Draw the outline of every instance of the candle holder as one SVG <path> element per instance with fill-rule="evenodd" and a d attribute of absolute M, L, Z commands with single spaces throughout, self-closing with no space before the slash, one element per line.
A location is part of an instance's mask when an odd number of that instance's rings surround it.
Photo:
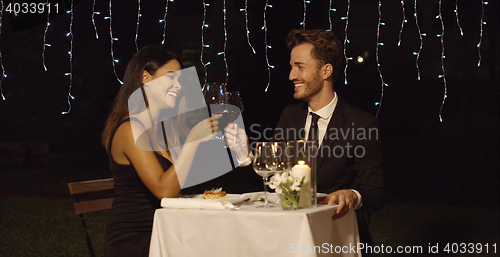
<path fill-rule="evenodd" d="M 298 207 L 304 207 L 317 206 L 317 195 L 316 158 L 318 154 L 318 147 L 316 141 L 295 140 L 291 141 L 287 141 L 287 146 L 285 150 L 287 157 L 288 165 L 290 168 L 290 174 L 296 177 L 304 177 L 303 182 L 299 194 Z"/>

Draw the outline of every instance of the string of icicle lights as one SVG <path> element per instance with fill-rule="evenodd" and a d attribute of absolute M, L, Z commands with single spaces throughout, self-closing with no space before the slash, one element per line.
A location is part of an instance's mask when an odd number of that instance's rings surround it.
<path fill-rule="evenodd" d="M 224 0 L 223 3 L 223 18 L 224 36 L 224 41 L 223 52 L 218 53 L 218 55 L 223 55 L 224 62 L 225 66 L 225 72 L 226 70 L 225 77 L 225 85 L 227 85 L 229 73 L 228 75 L 228 68 L 226 54 L 227 38 L 226 19 L 226 12 L 227 14 L 226 5 L 226 0 Z"/>
<path fill-rule="evenodd" d="M 460 35 L 462 36 L 464 35 L 463 32 L 462 28 L 460 24 L 459 18 L 458 5 L 458 0 L 456 0 L 455 5 L 454 13 L 455 13 L 456 18 L 456 22 L 458 27 L 460 31 Z"/>
<path fill-rule="evenodd" d="M 160 23 L 163 23 L 163 38 L 161 44 L 164 45 L 166 37 L 166 31 L 167 21 L 168 7 L 168 1 L 172 2 L 175 0 L 166 0 L 165 3 L 165 10 L 163 19 L 159 20 Z"/>
<path fill-rule="evenodd" d="M 441 72 L 438 77 L 443 79 L 444 89 L 443 99 L 439 113 L 440 122 L 442 119 L 442 110 L 447 99 L 447 85 L 444 62 L 445 57 L 444 40 L 445 29 L 442 16 L 442 0 L 439 0 L 439 15 L 435 17 L 441 20 L 441 31 L 437 36 L 441 41 Z M 70 63 L 69 72 L 63 74 L 69 77 L 68 103 L 69 107 L 67 113 L 71 110 L 71 102 L 74 98 L 72 94 L 73 62 L 73 21 L 74 17 L 73 8 L 73 1 L 71 1 L 71 10 L 66 13 L 71 14 L 70 31 L 67 35 L 70 39 L 70 50 L 68 51 Z M 381 0 L 379 0 L 379 21 L 377 29 L 377 46 L 376 51 L 377 67 L 381 81 L 382 87 L 380 101 L 375 104 L 378 105 L 377 116 L 380 110 L 384 93 L 384 87 L 387 86 L 382 75 L 379 59 L 379 48 L 384 46 L 380 39 L 380 28 L 384 25 L 381 21 L 381 17 L 380 6 Z M 349 62 L 354 59 L 347 56 L 347 46 L 350 42 L 348 38 L 348 34 L 350 6 L 350 0 L 347 0 L 347 11 L 345 17 L 341 17 L 341 21 L 345 21 L 344 52 L 346 63 L 344 71 L 345 81 L 347 85 L 347 71 Z M 481 66 L 482 60 L 481 48 L 483 39 L 483 31 L 486 25 L 485 16 L 485 10 L 488 6 L 488 2 L 484 0 L 481 3 L 481 17 L 479 27 L 479 42 L 477 42 L 478 59 L 477 66 Z M 414 0 L 414 8 L 415 24 L 417 28 L 420 40 L 419 50 L 412 53 L 417 57 L 415 63 L 419 80 L 421 80 L 421 75 L 419 67 L 419 59 L 423 46 L 423 38 L 427 35 L 421 31 L 417 13 L 417 0 Z M 267 0 L 264 9 L 264 25 L 262 28 L 265 33 L 265 45 L 266 63 L 268 67 L 269 80 L 266 89 L 269 90 L 271 69 L 275 67 L 269 64 L 268 52 L 271 47 L 268 43 L 267 24 L 268 21 L 266 17 L 268 8 L 272 7 Z M 124 83 L 118 78 L 115 65 L 119 61 L 114 57 L 113 43 L 119 39 L 113 37 L 112 24 L 112 0 L 109 0 L 109 16 L 103 19 L 109 19 L 110 39 L 111 52 L 113 68 L 118 81 L 122 84 Z M 45 28 L 43 35 L 42 61 L 44 70 L 47 71 L 46 58 L 47 49 L 50 49 L 52 41 L 47 42 L 47 37 L 48 29 L 53 27 L 51 24 L 50 17 L 47 12 Z M 223 56 L 226 69 L 226 84 L 228 80 L 228 65 L 226 56 L 227 38 L 227 17 L 226 0 L 224 0 L 224 50 L 218 54 Z M 205 70 L 205 84 L 207 80 L 207 72 L 206 67 L 210 62 L 204 63 L 203 49 L 210 47 L 203 42 L 203 29 L 207 28 L 206 19 L 206 9 L 209 5 L 204 2 L 204 16 L 202 28 L 202 47 L 201 60 Z M 247 35 L 247 42 L 253 53 L 257 53 L 250 41 L 250 36 L 248 8 L 248 0 L 245 0 L 245 9 L 239 9 L 245 12 L 245 27 Z M 408 26 L 406 17 L 405 0 L 400 0 L 402 15 L 402 19 L 399 34 L 398 47 L 402 42 L 402 34 L 404 26 Z M 172 2 L 175 0 L 166 0 L 163 20 L 160 20 L 163 26 L 163 39 L 162 44 L 164 44 L 166 36 L 166 20 L 168 9 L 168 2 Z M 456 0 L 454 10 L 456 23 L 462 37 L 464 34 L 460 21 L 458 0 Z M 95 0 L 92 0 L 92 22 L 95 32 L 96 39 L 100 38 L 96 26 L 95 19 L 100 13 L 95 10 Z M 138 34 L 141 15 L 141 1 L 138 0 L 138 5 L 135 44 L 138 50 Z M 2 60 L 2 54 L 0 50 L 0 66 L 2 70 L 0 80 L 0 94 L 3 100 L 5 100 L 2 87 L 2 83 L 6 75 Z M 301 25 L 304 29 L 306 25 L 306 18 L 308 4 L 312 1 L 303 0 L 304 15 Z M 333 0 L 329 0 L 329 27 L 332 31 L 332 21 L 331 12 L 336 11 L 332 6 Z M 2 17 L 0 12 L 0 32 L 1 34 Z M 1 0 L 2 8 L 5 8 L 3 0 Z M 46 0 L 45 5 L 50 3 Z"/>
<path fill-rule="evenodd" d="M 303 21 L 299 24 L 302 25 L 303 29 L 307 28 L 306 27 L 306 18 L 307 8 L 307 4 L 311 3 L 309 2 L 311 1 L 305 0 L 303 2 Z"/>
<path fill-rule="evenodd" d="M 378 109 L 376 115 L 378 117 L 382 103 L 383 98 L 384 94 L 384 87 L 388 86 L 388 85 L 384 80 L 382 73 L 380 69 L 379 54 L 379 47 L 384 45 L 380 40 L 380 27 L 385 25 L 385 23 L 381 22 L 382 12 L 381 14 L 381 9 L 382 3 L 381 5 L 381 0 L 379 0 L 378 7 L 378 18 L 377 35 L 376 56 L 377 67 L 379 74 L 381 82 L 381 93 L 379 102 L 374 103 L 378 106 Z"/>
<path fill-rule="evenodd" d="M 72 32 L 73 26 L 73 20 L 74 16 L 73 7 L 73 0 L 71 0 L 71 4 L 70 11 L 67 11 L 67 13 L 70 13 L 70 22 L 69 31 L 66 35 L 71 38 L 70 39 L 70 51 L 68 52 L 69 56 L 69 60 L 70 72 L 64 74 L 69 77 L 69 87 L 67 99 L 68 106 L 68 110 L 61 113 L 64 115 L 64 114 L 68 114 L 71 110 L 71 100 L 74 100 L 74 96 L 71 93 L 72 88 L 73 68 L 73 30 Z"/>
<path fill-rule="evenodd" d="M 3 100 L 5 101 L 6 99 L 4 95 L 3 96 L 2 82 L 5 77 L 7 77 L 6 72 L 5 74 L 5 69 L 3 65 L 3 60 L 1 50 L 0 51 L 0 67 L 2 70 L 2 75 L 0 78 L 0 94 Z M 2 23 L 3 13 L 4 12 L 0 11 L 0 37 L 1 35 L 2 27 Z M 0 0 L 0 2 L 2 10 L 4 10 L 4 5 L 3 0 Z M 0 39 L 2 38 L 1 36 Z"/>
<path fill-rule="evenodd" d="M 477 66 L 479 67 L 481 64 L 481 60 L 482 58 L 481 53 L 481 49 L 480 49 L 482 41 L 483 33 L 483 25 L 486 25 L 486 22 L 484 20 L 484 11 L 485 5 L 488 5 L 488 2 L 482 1 L 481 2 L 481 9 L 480 28 L 479 42 L 476 46 L 478 49 L 478 62 Z M 460 35 L 462 36 L 464 35 L 463 30 L 460 24 L 458 6 L 458 0 L 456 0 L 454 12 L 456 17 L 456 22 L 458 27 L 460 31 Z"/>
<path fill-rule="evenodd" d="M 93 24 L 94 29 L 96 37 L 96 39 L 100 38 L 98 36 L 97 28 L 95 22 L 95 17 L 96 13 L 98 16 L 100 13 L 101 12 L 96 12 L 95 9 L 95 1 L 97 0 L 93 0 L 92 13 L 91 19 Z"/>
<path fill-rule="evenodd" d="M 141 2 L 142 1 L 138 0 L 138 6 L 137 17 L 136 26 L 135 41 L 136 51 L 140 50 L 139 49 L 138 44 L 138 37 L 140 21 L 141 15 L 142 17 L 141 10 Z"/>
<path fill-rule="evenodd" d="M 478 50 L 478 54 L 479 58 L 477 66 L 479 67 L 481 64 L 481 46 L 483 35 L 483 25 L 487 24 L 486 23 L 484 20 L 484 9 L 485 5 L 488 5 L 488 2 L 482 1 L 481 7 L 481 11 L 480 28 L 480 35 L 479 42 L 477 45 Z"/>
<path fill-rule="evenodd" d="M 109 3 L 109 16 L 103 18 L 109 20 L 109 24 L 110 44 L 110 50 L 112 61 L 113 71 L 115 75 L 115 76 L 120 84 L 124 84 L 123 83 L 119 78 L 116 72 L 116 65 L 114 65 L 120 61 L 114 57 L 114 52 L 113 47 L 114 41 L 118 41 L 118 38 L 114 38 L 113 36 L 112 27 L 112 0 L 110 0 Z"/>
<path fill-rule="evenodd" d="M 330 0 L 329 5 L 329 30 L 327 31 L 332 31 L 333 25 L 332 27 L 331 12 L 335 12 L 336 10 L 337 9 L 332 9 L 332 0 Z"/>
<path fill-rule="evenodd" d="M 348 83 L 347 78 L 347 74 L 348 64 L 351 59 L 352 61 L 352 57 L 347 57 L 347 44 L 350 43 L 347 32 L 349 20 L 350 2 L 350 0 L 348 0 L 347 5 L 347 10 L 346 15 L 345 17 L 341 17 L 341 20 L 345 20 L 344 39 L 344 45 L 343 43 L 344 51 L 345 62 L 344 73 L 344 84 L 347 85 Z"/>
<path fill-rule="evenodd" d="M 436 36 L 440 38 L 441 46 L 441 64 L 442 74 L 438 77 L 443 79 L 444 91 L 443 99 L 442 102 L 441 106 L 439 110 L 439 118 L 441 123 L 443 121 L 442 116 L 442 110 L 444 106 L 445 101 L 447 97 L 447 88 L 445 72 L 445 68 L 444 64 L 445 54 L 444 42 L 445 30 L 442 14 L 442 0 L 439 0 L 439 14 L 435 17 L 440 19 L 441 27 L 441 34 L 436 34 L 438 35 Z"/>
<path fill-rule="evenodd" d="M 402 20 L 400 29 L 399 34 L 398 47 L 401 45 L 402 35 L 403 30 L 405 22 L 406 24 L 407 22 L 405 11 L 405 5 L 404 0 L 401 0 L 402 12 Z"/>
<path fill-rule="evenodd" d="M 205 0 L 203 2 L 204 12 L 202 26 L 202 31 L 201 42 L 202 46 L 201 50 L 200 59 L 201 62 L 204 67 L 205 76 L 204 83 L 204 88 L 207 83 L 207 71 L 206 66 L 210 65 L 210 62 L 205 63 L 203 57 L 205 48 L 209 48 L 210 46 L 204 42 L 204 29 L 210 27 L 206 23 L 206 8 L 211 5 L 207 3 L 206 4 Z M 227 17 L 226 0 L 224 0 L 223 3 L 223 16 L 224 36 L 224 40 L 223 51 L 218 53 L 218 55 L 222 55 L 224 60 L 226 74 L 225 72 L 225 84 L 227 85 L 229 73 L 228 72 L 228 68 L 226 55 L 227 39 L 227 34 L 226 21 Z"/>
<path fill-rule="evenodd" d="M 245 13 L 245 20 L 246 32 L 247 42 L 248 44 L 251 48 L 253 53 L 256 54 L 256 52 L 250 41 L 250 31 L 248 25 L 248 0 L 245 0 L 245 7 L 244 9 L 240 9 L 240 11 L 244 11 Z"/>
<path fill-rule="evenodd" d="M 422 50 L 423 46 L 423 37 L 427 35 L 426 34 L 421 32 L 418 20 L 417 9 L 417 0 L 414 0 L 414 12 L 415 22 L 419 36 L 420 40 L 420 44 L 418 52 L 413 52 L 413 53 L 416 57 L 416 63 L 417 75 L 417 79 L 420 80 L 421 79 L 420 75 L 419 64 L 419 60 L 420 54 Z"/>
<path fill-rule="evenodd" d="M 42 64 L 44 68 L 45 71 L 47 71 L 47 68 L 45 64 L 45 51 L 46 47 L 50 47 L 51 45 L 47 43 L 46 42 L 46 35 L 49 28 L 50 24 L 49 16 L 50 12 L 47 12 L 47 17 L 46 26 L 44 31 L 43 40 L 42 57 Z M 47 7 L 49 4 L 48 0 L 47 1 L 45 4 Z"/>
<path fill-rule="evenodd" d="M 204 54 L 204 49 L 209 47 L 209 45 L 205 45 L 204 40 L 204 29 L 208 27 L 208 24 L 206 24 L 206 8 L 211 4 L 208 4 L 203 0 L 203 6 L 204 10 L 202 26 L 201 31 L 201 49 L 200 60 L 204 68 L 204 82 L 203 86 L 204 88 L 207 83 L 207 70 L 206 66 L 211 64 L 210 63 L 210 62 L 205 63 L 204 60 L 203 56 Z"/>
<path fill-rule="evenodd" d="M 268 46 L 267 33 L 267 21 L 266 17 L 267 11 L 267 7 L 272 8 L 272 5 L 269 5 L 269 1 L 267 0 L 266 0 L 266 4 L 265 4 L 263 17 L 264 19 L 264 24 L 262 28 L 264 30 L 265 48 L 265 56 L 267 65 L 268 73 L 268 83 L 265 89 L 265 91 L 266 93 L 268 89 L 270 84 L 271 72 L 271 68 L 275 68 L 274 67 L 273 65 L 270 65 L 268 57 L 268 49 L 272 48 L 269 44 Z"/>

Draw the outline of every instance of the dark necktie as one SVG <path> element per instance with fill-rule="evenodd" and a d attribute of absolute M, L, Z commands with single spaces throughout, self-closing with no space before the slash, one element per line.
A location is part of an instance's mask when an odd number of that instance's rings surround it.
<path fill-rule="evenodd" d="M 320 116 L 312 112 L 309 113 L 312 115 L 312 119 L 311 124 L 308 135 L 308 141 L 316 141 L 316 145 L 318 148 L 319 144 L 319 140 L 318 142 L 319 136 L 319 129 L 317 123 Z"/>

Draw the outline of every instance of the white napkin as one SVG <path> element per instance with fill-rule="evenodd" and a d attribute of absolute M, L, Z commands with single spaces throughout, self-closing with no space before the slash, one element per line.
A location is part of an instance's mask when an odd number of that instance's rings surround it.
<path fill-rule="evenodd" d="M 261 194 L 264 194 L 263 190 L 262 192 L 251 192 L 243 194 L 245 195 L 249 195 L 250 197 L 249 202 L 251 202 L 259 200 Z"/>
<path fill-rule="evenodd" d="M 225 201 L 217 200 L 199 199 L 179 198 L 163 198 L 161 201 L 161 206 L 165 208 L 189 209 L 205 209 L 218 210 L 235 209 L 235 206 L 229 202 Z"/>

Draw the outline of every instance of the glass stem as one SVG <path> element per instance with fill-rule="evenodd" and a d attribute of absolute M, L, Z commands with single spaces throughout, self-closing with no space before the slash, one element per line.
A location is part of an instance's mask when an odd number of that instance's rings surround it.
<path fill-rule="evenodd" d="M 264 185 L 265 200 L 264 205 L 267 206 L 269 205 L 267 194 L 267 185 L 268 177 L 263 177 Z"/>

